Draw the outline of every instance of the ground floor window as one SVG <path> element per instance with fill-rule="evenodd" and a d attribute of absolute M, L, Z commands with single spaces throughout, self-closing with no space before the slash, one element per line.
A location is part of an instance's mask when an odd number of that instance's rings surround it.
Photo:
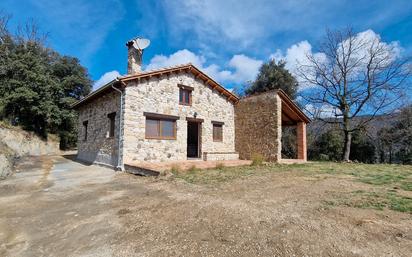
<path fill-rule="evenodd" d="M 115 112 L 108 114 L 109 122 L 109 137 L 114 137 L 115 131 L 115 122 L 116 112 Z"/>
<path fill-rule="evenodd" d="M 88 121 L 84 121 L 83 124 L 84 137 L 83 140 L 86 141 L 87 141 L 88 131 Z"/>
<path fill-rule="evenodd" d="M 176 139 L 176 121 L 172 120 L 157 118 L 146 117 L 146 124 L 145 137 L 148 139 Z"/>
<path fill-rule="evenodd" d="M 213 127 L 213 141 L 218 142 L 219 142 L 223 141 L 223 122 L 220 122 L 212 121 Z"/>

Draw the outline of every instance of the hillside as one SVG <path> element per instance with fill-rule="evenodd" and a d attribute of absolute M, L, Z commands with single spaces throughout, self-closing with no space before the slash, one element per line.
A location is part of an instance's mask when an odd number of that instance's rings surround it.
<path fill-rule="evenodd" d="M 59 138 L 53 135 L 49 135 L 49 139 L 46 141 L 40 138 L 33 133 L 25 131 L 19 128 L 0 123 L 0 179 L 4 178 L 12 174 L 14 163 L 20 158 L 24 156 L 34 156 L 56 154 L 60 153 L 59 146 Z"/>
<path fill-rule="evenodd" d="M 399 113 L 390 114 L 377 116 L 374 119 L 367 123 L 366 128 L 368 135 L 373 138 L 377 136 L 377 132 L 383 128 L 392 126 L 399 118 Z M 318 119 L 314 119 L 309 125 L 307 129 L 308 129 L 308 133 L 316 135 L 320 135 L 331 129 L 336 125 L 328 123 Z M 370 118 L 367 116 L 361 116 L 359 117 L 353 118 L 353 122 L 358 123 L 362 122 Z M 335 119 L 330 118 L 330 121 L 334 121 Z"/>

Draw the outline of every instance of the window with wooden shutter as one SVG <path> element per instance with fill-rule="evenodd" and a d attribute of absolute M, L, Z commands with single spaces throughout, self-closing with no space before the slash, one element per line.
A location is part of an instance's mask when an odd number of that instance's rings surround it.
<path fill-rule="evenodd" d="M 174 120 L 164 119 L 160 118 L 146 117 L 146 124 L 145 135 L 146 139 L 167 139 L 172 140 L 176 139 L 176 121 Z"/>
<path fill-rule="evenodd" d="M 192 103 L 192 94 L 193 88 L 188 86 L 181 85 L 177 85 L 179 86 L 179 104 L 184 105 L 191 105 Z"/>
<path fill-rule="evenodd" d="M 219 122 L 212 122 L 213 128 L 213 141 L 218 142 L 224 141 L 223 140 L 223 123 Z"/>

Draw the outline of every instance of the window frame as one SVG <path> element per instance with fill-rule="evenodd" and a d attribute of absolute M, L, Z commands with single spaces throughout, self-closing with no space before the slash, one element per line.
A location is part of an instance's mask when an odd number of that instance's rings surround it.
<path fill-rule="evenodd" d="M 115 131 L 116 123 L 115 125 L 116 116 L 116 112 L 111 112 L 113 113 L 109 113 L 107 116 L 109 120 L 109 129 L 108 138 L 114 138 L 115 136 Z"/>
<path fill-rule="evenodd" d="M 212 132 L 213 142 L 223 142 L 223 128 L 224 122 L 214 121 L 212 121 Z M 220 137 L 216 137 L 215 128 L 220 128 Z"/>
<path fill-rule="evenodd" d="M 84 121 L 83 122 L 83 126 L 84 134 L 83 141 L 87 141 L 88 137 L 88 120 Z"/>
<path fill-rule="evenodd" d="M 169 140 L 176 140 L 177 138 L 177 124 L 176 120 L 180 118 L 176 116 L 158 114 L 152 113 L 144 113 L 145 119 L 145 139 Z M 157 121 L 157 126 L 158 136 L 148 136 L 147 133 L 147 120 L 150 120 Z M 172 122 L 173 126 L 173 136 L 164 136 L 162 135 L 163 129 L 164 127 L 163 122 Z"/>
<path fill-rule="evenodd" d="M 192 87 L 187 86 L 179 84 L 178 83 L 179 91 L 179 105 L 191 106 L 192 104 L 192 92 L 194 88 Z M 186 98 L 184 93 L 186 93 L 188 97 L 188 102 L 185 101 Z"/>

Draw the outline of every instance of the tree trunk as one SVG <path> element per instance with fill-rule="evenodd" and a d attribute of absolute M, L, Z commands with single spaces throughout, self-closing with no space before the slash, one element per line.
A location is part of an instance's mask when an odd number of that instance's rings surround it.
<path fill-rule="evenodd" d="M 348 162 L 350 159 L 350 151 L 352 135 L 352 132 L 346 131 L 344 131 L 345 136 L 344 141 L 343 161 Z"/>

